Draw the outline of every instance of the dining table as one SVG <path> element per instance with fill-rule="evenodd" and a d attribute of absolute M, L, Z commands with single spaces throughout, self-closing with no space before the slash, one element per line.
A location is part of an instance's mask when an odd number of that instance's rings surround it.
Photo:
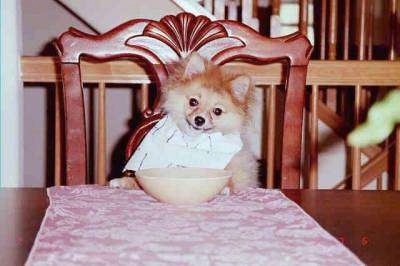
<path fill-rule="evenodd" d="M 393 191 L 351 190 L 322 190 L 292 189 L 290 190 L 281 190 L 286 197 L 295 203 L 322 227 L 351 251 L 366 265 L 399 265 L 400 261 L 400 192 Z M 49 203 L 48 197 L 45 188 L 0 188 L 0 265 L 23 265 L 26 261 L 34 242 Z"/>

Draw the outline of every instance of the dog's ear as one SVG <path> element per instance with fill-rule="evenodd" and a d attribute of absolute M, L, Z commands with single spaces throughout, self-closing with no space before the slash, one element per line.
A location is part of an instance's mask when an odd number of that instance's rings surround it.
<path fill-rule="evenodd" d="M 193 75 L 201 73 L 205 71 L 205 64 L 204 60 L 197 52 L 193 52 L 189 57 L 189 58 L 186 65 L 184 75 L 186 77 L 190 77 Z"/>
<path fill-rule="evenodd" d="M 230 82 L 231 86 L 232 93 L 235 98 L 241 102 L 244 102 L 245 99 L 251 84 L 251 82 L 250 77 L 249 77 L 245 75 L 240 75 L 235 78 Z"/>

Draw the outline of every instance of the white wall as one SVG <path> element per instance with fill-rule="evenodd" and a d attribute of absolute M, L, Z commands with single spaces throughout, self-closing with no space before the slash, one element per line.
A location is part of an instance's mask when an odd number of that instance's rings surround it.
<path fill-rule="evenodd" d="M 0 167 L 1 171 L 0 185 L 4 187 L 13 187 L 22 185 L 22 167 L 23 163 L 22 158 L 22 96 L 23 90 L 20 78 L 20 56 L 21 44 L 20 1 L 16 0 L 3 0 L 1 3 L 1 157 L 1 163 Z"/>

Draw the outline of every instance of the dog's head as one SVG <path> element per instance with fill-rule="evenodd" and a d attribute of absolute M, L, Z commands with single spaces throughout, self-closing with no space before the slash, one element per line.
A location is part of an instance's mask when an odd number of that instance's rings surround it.
<path fill-rule="evenodd" d="M 223 68 L 215 65 L 205 60 L 196 53 L 193 53 L 189 58 L 180 63 L 177 69 L 176 73 L 172 74 L 163 89 L 163 96 L 162 101 L 164 110 L 171 116 L 183 132 L 190 135 L 195 135 L 204 132 L 220 132 L 224 134 L 235 133 L 240 133 L 241 129 L 246 118 L 251 98 L 252 85 L 249 77 L 245 75 L 235 75 L 226 73 Z"/>

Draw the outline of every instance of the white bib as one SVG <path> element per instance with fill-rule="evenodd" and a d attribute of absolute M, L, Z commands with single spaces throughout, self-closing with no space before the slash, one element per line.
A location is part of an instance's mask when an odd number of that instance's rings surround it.
<path fill-rule="evenodd" d="M 151 129 L 135 152 L 131 157 L 126 165 L 124 170 L 132 170 L 136 171 L 141 169 L 154 168 L 177 167 L 196 167 L 220 169 L 224 169 L 228 164 L 234 155 L 242 148 L 243 144 L 239 134 L 230 134 L 224 135 L 219 132 L 209 134 L 207 133 L 202 133 L 196 136 L 189 136 L 181 132 L 177 126 L 167 114 Z"/>

